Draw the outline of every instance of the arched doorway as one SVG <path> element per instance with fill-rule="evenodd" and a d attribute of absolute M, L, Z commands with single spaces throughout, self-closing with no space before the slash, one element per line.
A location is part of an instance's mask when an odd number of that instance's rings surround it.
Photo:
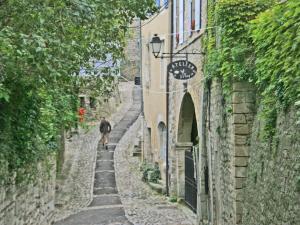
<path fill-rule="evenodd" d="M 195 160 L 197 160 L 197 157 L 195 157 L 196 149 L 197 148 L 193 147 L 198 145 L 198 134 L 197 123 L 194 104 L 191 96 L 188 92 L 184 97 L 182 103 L 180 111 L 179 119 L 178 132 L 178 143 L 186 146 L 184 154 L 184 199 L 187 205 L 196 213 L 197 207 L 197 185 L 195 165 Z"/>

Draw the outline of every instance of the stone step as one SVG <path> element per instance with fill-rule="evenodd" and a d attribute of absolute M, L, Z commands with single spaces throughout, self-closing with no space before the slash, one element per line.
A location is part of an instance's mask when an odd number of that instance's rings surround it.
<path fill-rule="evenodd" d="M 97 156 L 97 160 L 113 160 L 114 158 L 114 152 L 104 151 L 100 151 L 102 152 L 98 152 Z"/>
<path fill-rule="evenodd" d="M 88 206 L 91 207 L 97 206 L 110 205 L 117 205 L 122 204 L 119 196 L 115 196 L 103 195 L 104 196 L 100 196 L 94 197 L 90 205 Z"/>
<path fill-rule="evenodd" d="M 118 192 L 116 188 L 116 187 L 111 188 L 105 187 L 107 188 L 94 188 L 93 193 L 95 195 L 111 194 L 117 194 Z"/>
<path fill-rule="evenodd" d="M 107 150 L 105 145 L 104 147 L 101 143 L 98 147 L 98 155 L 100 151 L 101 152 L 105 152 L 114 151 L 116 147 L 116 146 L 117 145 L 107 144 Z M 110 140 L 112 143 L 116 143 L 114 142 L 113 142 Z"/>
<path fill-rule="evenodd" d="M 130 224 L 125 216 L 124 208 L 120 207 L 115 208 L 93 209 L 88 209 L 80 212 L 65 219 L 65 220 L 60 221 L 55 225 L 96 225 L 105 224 L 107 225 L 113 223 Z"/>
<path fill-rule="evenodd" d="M 95 173 L 94 188 L 103 188 L 116 187 L 115 174 L 114 172 L 102 171 L 104 172 L 97 172 Z"/>
<path fill-rule="evenodd" d="M 105 170 L 114 170 L 114 162 L 112 161 L 104 161 L 100 160 L 96 162 L 96 169 L 95 169 L 96 171 Z"/>

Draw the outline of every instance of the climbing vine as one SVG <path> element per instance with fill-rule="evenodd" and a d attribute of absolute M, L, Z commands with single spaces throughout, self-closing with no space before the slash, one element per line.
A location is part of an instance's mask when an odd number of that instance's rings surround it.
<path fill-rule="evenodd" d="M 206 40 L 206 46 L 207 56 L 205 70 L 207 79 L 218 78 L 222 80 L 223 88 L 225 95 L 230 96 L 232 82 L 242 80 L 250 82 L 255 85 L 261 96 L 260 103 L 263 107 L 262 114 L 266 121 L 266 137 L 270 137 L 274 135 L 276 123 L 277 113 L 281 110 L 295 104 L 300 97 L 300 93 L 299 46 L 299 22 L 300 18 L 299 13 L 299 6 L 300 2 L 296 0 L 292 0 L 279 4 L 271 0 L 220 0 L 216 2 L 211 0 L 208 5 L 208 24 L 215 29 L 208 30 Z"/>

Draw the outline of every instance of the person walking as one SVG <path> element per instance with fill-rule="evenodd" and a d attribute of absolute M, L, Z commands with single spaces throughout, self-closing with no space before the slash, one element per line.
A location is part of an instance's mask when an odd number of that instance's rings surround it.
<path fill-rule="evenodd" d="M 106 149 L 108 149 L 108 145 L 107 147 L 108 142 L 109 134 L 111 131 L 111 126 L 109 122 L 104 118 L 106 117 L 102 117 L 100 125 L 100 131 L 102 135 L 101 140 L 100 140 L 104 148 L 105 145 Z"/>

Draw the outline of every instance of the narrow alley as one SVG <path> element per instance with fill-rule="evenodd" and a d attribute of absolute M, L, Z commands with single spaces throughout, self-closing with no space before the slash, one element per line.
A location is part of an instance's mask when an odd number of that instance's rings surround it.
<path fill-rule="evenodd" d="M 300 0 L 36 0 L 0 0 L 0 225 L 300 225 L 300 32 Z"/>
<path fill-rule="evenodd" d="M 107 150 L 99 143 L 97 149 L 97 158 L 94 171 L 94 175 L 93 196 L 91 201 L 87 206 L 77 210 L 78 212 L 54 223 L 54 225 L 127 225 L 131 224 L 140 225 L 145 224 L 152 225 L 193 225 L 193 216 L 189 219 L 187 217 L 193 214 L 187 209 L 175 203 L 171 203 L 162 195 L 157 193 L 141 180 L 140 161 L 137 157 L 132 157 L 133 144 L 141 129 L 141 119 L 139 118 L 141 113 L 141 90 L 139 86 L 132 87 L 130 84 L 125 85 L 128 89 L 123 91 L 132 91 L 133 95 L 127 95 L 132 99 L 130 108 L 125 112 L 126 108 L 119 107 L 123 111 L 123 118 L 114 126 L 110 135 L 110 142 Z"/>

